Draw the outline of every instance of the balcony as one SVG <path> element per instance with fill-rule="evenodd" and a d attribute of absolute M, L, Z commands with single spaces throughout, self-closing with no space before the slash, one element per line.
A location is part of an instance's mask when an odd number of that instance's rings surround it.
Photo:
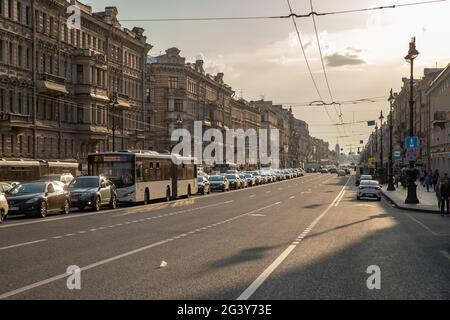
<path fill-rule="evenodd" d="M 124 94 L 122 93 L 118 93 L 117 96 L 117 102 L 119 107 L 128 108 L 130 108 L 130 99 L 129 95 Z"/>
<path fill-rule="evenodd" d="M 78 61 L 84 59 L 94 60 L 99 63 L 102 64 L 106 63 L 106 57 L 104 53 L 102 52 L 91 49 L 77 49 L 73 51 L 73 55 L 76 61 Z"/>
<path fill-rule="evenodd" d="M 45 73 L 41 74 L 39 79 L 37 82 L 37 87 L 38 93 L 50 95 L 55 96 L 60 96 L 68 94 L 66 87 L 66 82 L 65 78 L 50 74 Z"/>
<path fill-rule="evenodd" d="M 24 130 L 30 126 L 32 120 L 31 116 L 27 115 L 18 114 L 7 112 L 0 112 L 0 125 L 4 127 L 8 127 L 21 130 Z"/>

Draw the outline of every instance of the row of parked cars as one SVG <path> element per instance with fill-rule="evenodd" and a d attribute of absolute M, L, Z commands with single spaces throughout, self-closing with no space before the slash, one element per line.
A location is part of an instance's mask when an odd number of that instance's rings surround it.
<path fill-rule="evenodd" d="M 296 178 L 304 175 L 304 171 L 301 169 L 282 169 L 278 170 L 261 170 L 241 172 L 235 171 L 229 171 L 228 173 L 208 175 L 204 174 L 198 176 L 198 193 L 205 195 L 215 191 L 227 192 L 232 189 L 236 190 L 279 181 Z"/>
<path fill-rule="evenodd" d="M 0 183 L 0 222 L 1 224 L 8 215 L 20 215 L 44 217 L 51 213 L 69 214 L 71 208 L 77 208 L 82 211 L 88 208 L 94 211 L 99 211 L 103 206 L 107 205 L 113 209 L 117 207 L 117 196 L 116 189 L 113 183 L 103 176 L 82 176 L 66 180 L 67 175 L 44 177 L 38 181 L 28 183 L 18 184 Z"/>

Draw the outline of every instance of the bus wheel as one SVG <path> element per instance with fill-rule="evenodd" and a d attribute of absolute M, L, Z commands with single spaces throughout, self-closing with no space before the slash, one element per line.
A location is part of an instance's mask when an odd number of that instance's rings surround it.
<path fill-rule="evenodd" d="M 150 196 L 148 188 L 145 192 L 144 199 L 144 205 L 148 205 L 150 201 Z"/>
<path fill-rule="evenodd" d="M 187 196 L 185 197 L 190 198 L 191 196 L 191 187 L 189 184 L 187 191 Z"/>
<path fill-rule="evenodd" d="M 170 188 L 167 188 L 166 195 L 166 200 L 167 202 L 171 200 L 171 195 Z"/>

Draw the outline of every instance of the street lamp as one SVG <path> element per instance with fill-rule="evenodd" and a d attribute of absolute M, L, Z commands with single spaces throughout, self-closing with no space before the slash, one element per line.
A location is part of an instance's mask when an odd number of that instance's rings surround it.
<path fill-rule="evenodd" d="M 378 152 L 378 125 L 376 122 L 375 129 L 375 149 L 374 158 L 375 156 Z M 375 175 L 378 175 L 378 163 L 375 158 Z"/>
<path fill-rule="evenodd" d="M 413 37 L 409 45 L 409 51 L 405 59 L 409 63 L 411 67 L 410 84 L 410 137 L 414 137 L 414 100 L 413 96 L 414 78 L 414 68 L 413 70 L 414 63 L 414 59 L 418 57 L 419 53 L 416 48 L 415 41 L 415 37 Z M 419 202 L 417 195 L 417 186 L 415 182 L 417 178 L 417 172 L 415 168 L 415 160 L 410 161 L 410 168 L 406 171 L 408 178 L 408 188 L 407 197 L 405 201 L 406 204 L 418 204 Z"/>
<path fill-rule="evenodd" d="M 390 121 L 389 125 L 390 135 L 390 146 L 389 167 L 389 182 L 387 190 L 390 191 L 395 191 L 396 189 L 394 184 L 393 163 L 393 104 L 395 100 L 393 93 L 393 90 L 391 89 L 389 98 L 388 100 L 390 104 Z"/>
<path fill-rule="evenodd" d="M 383 121 L 384 119 L 383 112 L 382 110 L 379 118 L 380 122 L 380 169 L 379 173 L 380 177 L 380 183 L 383 184 L 384 182 L 384 176 L 383 157 Z"/>
<path fill-rule="evenodd" d="M 107 103 L 111 106 L 112 110 L 112 152 L 115 152 L 115 136 L 116 124 L 115 120 L 116 114 L 115 110 L 117 103 L 117 95 L 115 94 L 113 94 L 110 98 L 109 102 Z"/>

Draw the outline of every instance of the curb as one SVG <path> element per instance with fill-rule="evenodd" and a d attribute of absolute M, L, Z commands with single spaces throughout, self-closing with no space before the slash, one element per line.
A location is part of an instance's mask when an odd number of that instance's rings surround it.
<path fill-rule="evenodd" d="M 413 208 L 407 207 L 400 205 L 396 202 L 383 191 L 382 190 L 382 195 L 397 208 L 400 209 L 410 211 L 426 213 L 435 214 L 440 214 L 440 211 L 436 210 L 419 208 Z"/>

